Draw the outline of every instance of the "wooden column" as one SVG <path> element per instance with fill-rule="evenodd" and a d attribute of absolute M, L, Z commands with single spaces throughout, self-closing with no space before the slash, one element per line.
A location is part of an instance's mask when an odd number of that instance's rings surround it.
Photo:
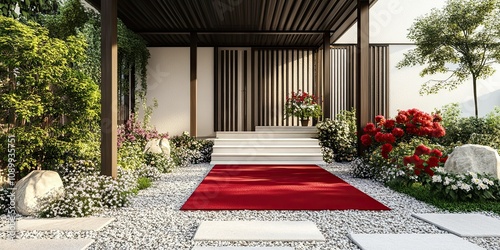
<path fill-rule="evenodd" d="M 331 101 L 332 97 L 331 88 L 331 64 L 330 41 L 330 33 L 326 32 L 323 36 L 323 84 L 324 88 L 323 95 L 324 100 L 323 101 L 323 113 L 324 115 L 323 119 L 327 118 L 331 118 Z"/>
<path fill-rule="evenodd" d="M 197 44 L 198 38 L 196 32 L 191 32 L 190 37 L 191 44 L 190 47 L 190 134 L 195 137 L 197 136 L 197 78 Z"/>
<path fill-rule="evenodd" d="M 101 174 L 116 178 L 117 174 L 117 79 L 118 72 L 117 67 L 118 60 L 117 55 L 117 0 L 103 0 L 101 3 L 101 75 L 101 139 Z"/>
<path fill-rule="evenodd" d="M 357 0 L 357 47 L 356 84 L 355 98 L 356 102 L 356 118 L 358 135 L 362 134 L 363 127 L 372 119 L 370 116 L 370 101 L 369 66 L 370 66 L 369 61 L 369 19 L 369 0 Z M 358 136 L 358 154 L 362 156 L 364 149 Z"/>

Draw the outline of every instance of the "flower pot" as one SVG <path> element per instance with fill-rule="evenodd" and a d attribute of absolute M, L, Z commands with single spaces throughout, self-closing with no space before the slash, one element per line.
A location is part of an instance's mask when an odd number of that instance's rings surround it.
<path fill-rule="evenodd" d="M 309 119 L 302 119 L 301 121 L 301 125 L 304 126 L 309 126 Z"/>

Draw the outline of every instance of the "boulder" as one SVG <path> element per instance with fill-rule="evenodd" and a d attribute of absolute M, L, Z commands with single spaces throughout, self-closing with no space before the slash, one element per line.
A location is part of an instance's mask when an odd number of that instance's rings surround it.
<path fill-rule="evenodd" d="M 451 173 L 460 174 L 464 174 L 468 172 L 473 172 L 483 174 L 487 174 L 500 179 L 500 158 L 497 151 L 491 147 L 471 144 L 467 144 L 456 148 L 449 156 L 444 166 L 444 171 Z"/>
<path fill-rule="evenodd" d="M 145 147 L 144 153 L 164 154 L 168 156 L 170 156 L 170 145 L 168 139 L 162 138 L 160 139 L 153 139 L 149 141 L 148 142 Z"/>
<path fill-rule="evenodd" d="M 64 188 L 62 180 L 57 172 L 44 170 L 34 170 L 15 184 L 15 207 L 17 212 L 23 215 L 36 215 L 38 204 L 40 199 L 54 198 L 60 195 L 64 192 Z"/>

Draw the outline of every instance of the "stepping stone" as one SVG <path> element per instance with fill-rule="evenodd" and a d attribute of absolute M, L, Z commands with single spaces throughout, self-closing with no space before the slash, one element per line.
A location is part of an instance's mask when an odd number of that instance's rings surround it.
<path fill-rule="evenodd" d="M 190 250 L 295 250 L 295 248 L 289 247 L 207 247 L 196 246 Z"/>
<path fill-rule="evenodd" d="M 0 240 L 0 249 L 19 250 L 38 250 L 42 249 L 59 250 L 81 250 L 86 249 L 95 241 L 90 239 L 17 239 L 15 240 Z"/>
<path fill-rule="evenodd" d="M 495 218 L 480 214 L 437 214 L 429 213 L 427 214 L 413 214 L 413 216 L 436 226 L 441 229 L 462 237 L 500 237 L 500 219 Z"/>
<path fill-rule="evenodd" d="M 207 240 L 214 241 L 325 241 L 324 237 L 314 223 L 309 221 L 202 221 L 194 237 L 195 241 Z"/>
<path fill-rule="evenodd" d="M 451 234 L 357 234 L 349 233 L 349 238 L 363 250 L 399 250 L 403 249 L 408 250 L 423 250 L 421 249 L 430 250 L 485 250 L 485 249 L 459 237 Z"/>
<path fill-rule="evenodd" d="M 113 218 L 91 217 L 84 217 L 80 218 L 51 218 L 33 219 L 29 218 L 20 220 L 16 222 L 16 229 L 20 231 L 35 231 L 33 230 L 42 231 L 58 230 L 73 231 L 88 230 L 97 231 L 101 229 L 110 223 L 115 219 Z M 5 227 L 0 228 L 0 231 L 8 231 L 8 226 L 3 226 Z"/>

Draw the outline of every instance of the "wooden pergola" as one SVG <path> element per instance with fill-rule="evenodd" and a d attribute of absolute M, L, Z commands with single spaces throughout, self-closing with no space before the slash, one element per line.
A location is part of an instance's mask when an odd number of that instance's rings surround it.
<path fill-rule="evenodd" d="M 132 30 L 139 34 L 152 46 L 179 46 L 190 47 L 190 133 L 196 137 L 197 113 L 196 107 L 197 97 L 197 46 L 279 47 L 322 47 L 323 69 L 323 102 L 324 117 L 329 118 L 331 113 L 330 64 L 330 45 L 357 22 L 357 56 L 355 94 L 358 132 L 362 130 L 362 125 L 370 121 L 369 112 L 370 108 L 369 75 L 369 8 L 377 0 L 298 0 L 294 1 L 278 0 L 273 1 L 259 0 L 166 0 L 136 1 L 98 0 L 85 0 L 101 12 L 102 37 L 101 44 L 102 81 L 101 92 L 102 105 L 101 116 L 101 148 L 102 174 L 117 177 L 117 82 L 118 78 L 117 37 L 117 21 L 118 17 Z"/>

